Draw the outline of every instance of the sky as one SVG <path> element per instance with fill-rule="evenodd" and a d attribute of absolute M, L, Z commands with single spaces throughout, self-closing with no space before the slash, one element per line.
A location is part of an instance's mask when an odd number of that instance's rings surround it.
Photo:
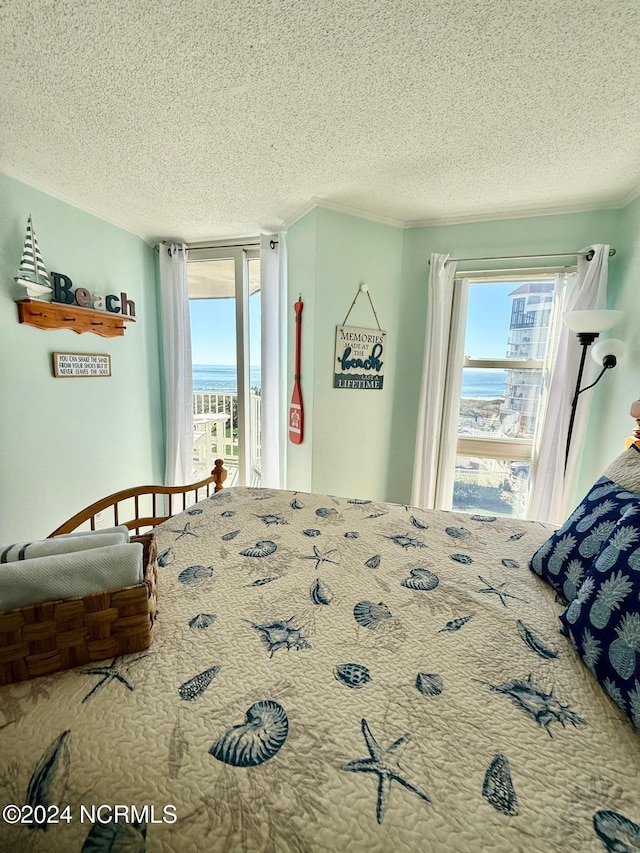
<path fill-rule="evenodd" d="M 482 284 L 469 284 L 468 317 L 464 351 L 464 355 L 473 358 L 505 358 L 507 353 L 511 312 L 513 299 L 507 295 L 518 287 L 519 283 L 510 282 L 506 283 Z"/>
<path fill-rule="evenodd" d="M 206 299 L 190 300 L 190 314 L 192 349 L 192 363 L 200 365 L 236 365 L 235 299 Z M 249 308 L 250 366 L 260 366 L 260 295 L 258 291 L 249 298 Z"/>
<path fill-rule="evenodd" d="M 508 294 L 518 287 L 518 282 L 491 284 L 473 284 L 469 285 L 468 318 L 464 354 L 473 358 L 505 358 L 507 350 L 512 301 Z M 218 299 L 214 300 L 190 300 L 192 348 L 192 360 L 194 364 L 211 365 L 229 365 L 236 364 L 235 299 Z M 250 326 L 250 364 L 257 367 L 260 363 L 260 292 L 250 296 L 249 322 Z"/>

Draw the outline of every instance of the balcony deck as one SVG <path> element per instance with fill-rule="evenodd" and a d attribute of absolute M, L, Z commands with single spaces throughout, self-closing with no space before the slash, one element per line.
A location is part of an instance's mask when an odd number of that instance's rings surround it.
<path fill-rule="evenodd" d="M 194 432 L 194 450 L 192 474 L 194 481 L 208 475 L 216 458 L 221 458 L 228 473 L 226 486 L 239 485 L 237 418 L 237 394 L 219 392 L 193 391 Z M 261 482 L 261 395 L 252 388 L 250 395 L 250 407 L 248 433 L 250 448 L 251 469 L 249 481 L 243 485 L 260 486 Z"/>

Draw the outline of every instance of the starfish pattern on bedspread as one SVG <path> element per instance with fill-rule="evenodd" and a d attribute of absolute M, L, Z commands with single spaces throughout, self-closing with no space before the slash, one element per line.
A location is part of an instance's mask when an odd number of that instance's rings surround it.
<path fill-rule="evenodd" d="M 176 529 L 170 528 L 170 532 L 179 534 L 176 538 L 176 542 L 184 536 L 191 536 L 198 537 L 198 534 L 191 529 L 191 522 L 186 522 L 184 528 L 180 529 Z"/>
<path fill-rule="evenodd" d="M 124 685 L 129 691 L 133 692 L 134 688 L 133 684 L 126 678 L 121 668 L 144 658 L 148 657 L 151 653 L 147 652 L 123 663 L 123 657 L 119 656 L 114 658 L 111 664 L 89 668 L 91 669 L 82 670 L 82 674 L 101 675 L 102 679 L 90 691 L 82 700 L 83 704 L 101 688 L 111 681 L 118 681 Z"/>
<path fill-rule="evenodd" d="M 427 802 L 430 802 L 430 798 L 421 788 L 407 780 L 399 766 L 398 760 L 392 753 L 411 738 L 411 734 L 405 734 L 385 749 L 380 746 L 374 737 L 366 720 L 362 718 L 362 732 L 370 754 L 369 758 L 358 759 L 347 763 L 342 769 L 347 771 L 376 773 L 379 777 L 376 813 L 378 823 L 381 824 L 389 802 L 391 783 L 395 780 Z"/>
<path fill-rule="evenodd" d="M 511 598 L 526 603 L 526 600 L 507 592 L 504 588 L 507 584 L 507 582 L 503 582 L 499 584 L 495 585 L 488 581 L 478 574 L 479 579 L 486 585 L 486 588 L 478 590 L 479 593 L 494 594 L 498 596 L 504 607 L 507 607 L 505 598 Z"/>
<path fill-rule="evenodd" d="M 313 546 L 314 555 L 302 556 L 303 559 L 315 560 L 316 562 L 315 568 L 317 571 L 323 562 L 331 563 L 336 565 L 338 564 L 335 560 L 330 559 L 328 555 L 336 553 L 336 549 L 332 549 L 328 551 L 323 555 L 316 546 Z"/>

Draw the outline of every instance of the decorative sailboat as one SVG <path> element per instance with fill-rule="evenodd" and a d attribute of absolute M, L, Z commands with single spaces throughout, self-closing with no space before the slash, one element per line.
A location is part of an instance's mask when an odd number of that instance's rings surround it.
<path fill-rule="evenodd" d="M 14 278 L 16 282 L 25 287 L 30 297 L 43 300 L 52 295 L 53 290 L 37 241 L 31 218 L 29 215 L 27 229 L 18 275 Z"/>

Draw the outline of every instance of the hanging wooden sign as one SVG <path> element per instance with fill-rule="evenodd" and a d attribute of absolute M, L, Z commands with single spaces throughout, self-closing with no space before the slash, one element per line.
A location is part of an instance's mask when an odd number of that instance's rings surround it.
<path fill-rule="evenodd" d="M 53 360 L 54 376 L 58 378 L 111 377 L 111 356 L 107 354 L 75 353 L 65 353 L 53 352 Z"/>
<path fill-rule="evenodd" d="M 343 326 L 337 326 L 336 337 L 333 388 L 340 388 L 378 390 L 383 390 L 386 332 L 381 330 Z"/>

